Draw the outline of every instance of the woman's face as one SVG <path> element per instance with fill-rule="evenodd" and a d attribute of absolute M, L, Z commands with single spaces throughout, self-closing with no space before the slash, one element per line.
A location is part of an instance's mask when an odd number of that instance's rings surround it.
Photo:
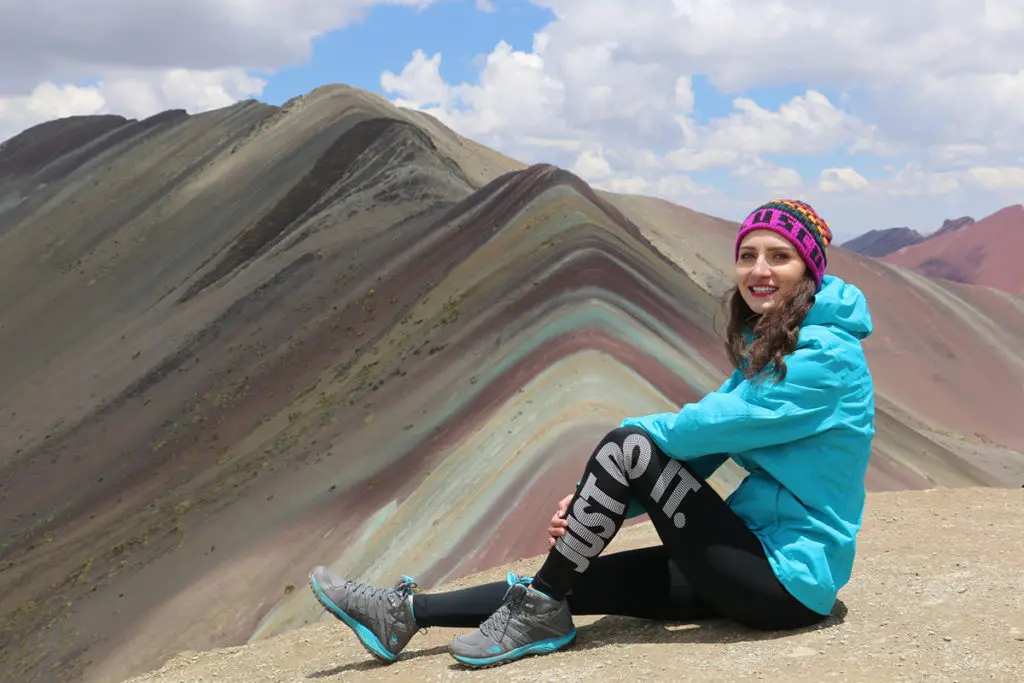
<path fill-rule="evenodd" d="M 735 267 L 735 281 L 743 299 L 755 314 L 760 314 L 777 303 L 780 289 L 789 291 L 806 274 L 806 265 L 792 244 L 776 232 L 769 230 L 754 230 L 746 235 L 741 243 Z"/>

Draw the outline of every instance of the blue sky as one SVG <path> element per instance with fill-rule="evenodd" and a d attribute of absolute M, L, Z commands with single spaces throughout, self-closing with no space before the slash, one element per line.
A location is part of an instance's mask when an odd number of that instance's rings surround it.
<path fill-rule="evenodd" d="M 326 83 L 340 83 L 381 93 L 380 76 L 386 69 L 398 73 L 418 48 L 430 53 L 441 52 L 443 56 L 441 72 L 447 82 L 474 81 L 479 71 L 478 60 L 492 51 L 499 41 L 504 40 L 517 49 L 529 50 L 536 31 L 554 18 L 550 11 L 525 2 L 495 4 L 495 12 L 481 12 L 468 0 L 445 0 L 422 10 L 392 5 L 375 7 L 364 20 L 327 34 L 316 40 L 311 60 L 303 65 L 261 75 L 269 81 L 259 100 L 278 105 L 293 96 L 307 92 Z"/>
<path fill-rule="evenodd" d="M 535 33 L 556 17 L 547 9 L 519 0 L 495 5 L 494 12 L 480 12 L 469 0 L 445 0 L 422 10 L 392 5 L 377 6 L 362 21 L 316 38 L 311 59 L 305 64 L 272 72 L 252 72 L 268 80 L 259 100 L 277 105 L 326 83 L 338 82 L 381 93 L 380 75 L 385 71 L 399 72 L 418 48 L 430 54 L 443 53 L 441 75 L 450 83 L 474 81 L 479 73 L 480 61 L 502 40 L 516 49 L 530 51 Z M 697 119 L 703 122 L 710 118 L 725 116 L 732 110 L 731 96 L 721 96 L 706 76 L 696 75 L 693 84 L 698 104 Z M 794 83 L 783 87 L 752 88 L 743 93 L 772 110 L 805 90 L 801 84 Z"/>
<path fill-rule="evenodd" d="M 719 0 L 682 5 L 636 0 L 491 0 L 494 12 L 480 11 L 481 0 L 337 0 L 208 0 L 167 6 L 160 32 L 155 35 L 145 12 L 127 12 L 129 0 L 104 0 L 107 11 L 90 15 L 87 30 L 74 13 L 53 13 L 46 2 L 15 4 L 0 33 L 0 141 L 44 120 L 79 114 L 113 113 L 140 118 L 174 107 L 197 113 L 252 97 L 276 105 L 326 84 L 342 83 L 379 93 L 396 103 L 429 111 L 459 132 L 527 163 L 543 161 L 566 167 L 601 189 L 657 196 L 715 215 L 736 219 L 764 200 L 786 195 L 810 201 L 832 223 L 836 236 L 847 239 L 874 227 L 909 226 L 929 233 L 951 216 L 989 214 L 1024 197 L 1024 130 L 1019 123 L 1024 104 L 1024 43 L 1012 26 L 1024 27 L 1024 11 L 1008 4 L 979 6 L 976 0 L 902 4 L 885 0 L 821 3 L 809 14 L 806 0 Z M 754 102 L 754 108 L 737 107 L 737 97 Z M 535 52 L 538 31 L 547 38 Z M 367 10 L 353 22 L 356 6 Z"/>
<path fill-rule="evenodd" d="M 253 72 L 268 81 L 258 99 L 273 104 L 279 104 L 324 84 L 338 82 L 384 94 L 381 87 L 381 74 L 387 70 L 398 74 L 418 48 L 429 54 L 442 53 L 440 72 L 446 83 L 476 82 L 482 61 L 500 41 L 511 44 L 514 49 L 529 52 L 536 32 L 555 19 L 553 12 L 525 1 L 497 0 L 491 13 L 479 11 L 471 0 L 443 0 L 424 9 L 390 5 L 377 6 L 361 21 L 328 33 L 315 40 L 311 60 L 301 65 L 270 72 Z M 733 111 L 732 99 L 736 94 L 721 95 L 706 75 L 694 74 L 693 84 L 696 106 L 693 117 L 698 124 L 727 116 Z M 748 88 L 741 95 L 753 99 L 762 107 L 773 110 L 806 91 L 804 85 L 795 82 L 780 86 Z M 809 158 L 804 155 L 767 155 L 772 161 L 805 174 L 815 174 L 822 164 L 843 165 L 849 162 L 849 155 L 838 153 Z M 698 182 L 721 186 L 729 182 L 729 169 L 717 168 L 689 174 Z M 824 93 L 836 99 L 840 93 L 823 89 Z"/>

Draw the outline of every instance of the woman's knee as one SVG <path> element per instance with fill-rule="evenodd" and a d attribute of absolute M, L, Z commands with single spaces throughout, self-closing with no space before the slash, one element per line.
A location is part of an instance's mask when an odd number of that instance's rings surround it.
<path fill-rule="evenodd" d="M 612 441 L 622 445 L 629 436 L 639 436 L 650 442 L 650 435 L 643 429 L 636 426 L 626 426 L 624 427 L 618 427 L 607 432 L 602 442 L 607 442 Z"/>
<path fill-rule="evenodd" d="M 645 460 L 656 447 L 648 434 L 644 429 L 634 426 L 618 427 L 609 431 L 602 440 L 601 445 L 607 449 L 610 444 L 615 444 L 619 455 L 618 460 L 622 460 L 622 453 L 632 454 L 634 460 L 638 454 L 643 454 Z"/>
<path fill-rule="evenodd" d="M 657 448 L 645 430 L 638 427 L 630 426 L 617 428 L 608 432 L 592 455 L 591 460 L 597 462 L 611 475 L 622 484 L 628 485 L 646 471 Z"/>

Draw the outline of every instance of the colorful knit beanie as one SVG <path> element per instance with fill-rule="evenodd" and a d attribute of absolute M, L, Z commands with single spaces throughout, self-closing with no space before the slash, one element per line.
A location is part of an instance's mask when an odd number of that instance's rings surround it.
<path fill-rule="evenodd" d="M 757 208 L 745 219 L 737 235 L 734 259 L 738 258 L 739 247 L 745 235 L 754 230 L 763 229 L 771 230 L 781 235 L 793 244 L 806 264 L 820 290 L 827 262 L 827 249 L 832 239 L 832 233 L 827 223 L 806 203 L 795 200 L 774 200 Z"/>

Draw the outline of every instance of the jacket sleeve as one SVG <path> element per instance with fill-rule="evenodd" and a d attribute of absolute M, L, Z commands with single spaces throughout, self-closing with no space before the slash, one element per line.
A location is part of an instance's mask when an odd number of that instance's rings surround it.
<path fill-rule="evenodd" d="M 678 413 L 663 413 L 624 420 L 621 426 L 637 426 L 645 429 L 668 456 L 685 461 L 693 461 L 712 454 L 736 453 L 798 440 L 823 431 L 832 426 L 846 375 L 830 349 L 819 339 L 812 339 L 786 358 L 787 378 L 777 383 L 771 375 L 757 382 L 743 378 L 731 390 L 710 393 L 697 402 L 685 405 Z"/>
<path fill-rule="evenodd" d="M 730 453 L 714 453 L 692 459 L 687 463 L 694 473 L 706 480 L 730 457 Z M 637 498 L 633 497 L 628 505 L 625 518 L 630 519 L 646 513 L 644 508 Z M 730 391 L 738 384 L 742 377 L 740 373 L 733 372 L 715 392 L 725 392 Z M 627 426 L 628 420 L 623 422 L 621 426 Z"/>

